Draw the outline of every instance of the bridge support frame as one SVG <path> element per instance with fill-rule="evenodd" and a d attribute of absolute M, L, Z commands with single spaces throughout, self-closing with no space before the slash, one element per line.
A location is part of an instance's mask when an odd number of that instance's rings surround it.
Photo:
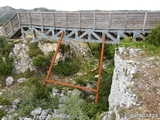
<path fill-rule="evenodd" d="M 94 92 L 96 93 L 95 102 L 96 103 L 98 103 L 98 98 L 100 86 L 100 82 L 102 70 L 102 66 L 103 56 L 104 50 L 105 38 L 106 36 L 104 32 L 102 38 L 103 40 L 101 46 L 99 61 L 99 67 L 97 68 L 98 70 L 98 77 L 96 89 L 90 88 L 85 87 L 77 85 L 66 83 L 54 80 L 50 80 L 49 78 L 51 73 L 51 71 L 53 67 L 54 63 L 56 59 L 56 57 L 60 47 L 64 34 L 64 31 L 62 31 L 58 44 L 56 50 L 52 59 L 52 61 L 50 65 L 49 70 L 48 69 L 46 77 L 44 83 L 45 84 L 50 83 L 57 84 L 61 85 L 75 88 L 89 91 Z"/>

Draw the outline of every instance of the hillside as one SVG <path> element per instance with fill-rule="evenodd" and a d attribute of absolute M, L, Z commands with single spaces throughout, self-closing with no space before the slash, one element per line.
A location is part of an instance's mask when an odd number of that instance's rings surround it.
<path fill-rule="evenodd" d="M 30 10 L 24 9 L 16 9 L 9 6 L 3 6 L 5 7 L 0 7 L 0 27 L 2 25 L 8 20 L 15 14 L 18 12 L 39 12 L 43 11 L 41 12 L 55 11 L 54 9 L 49 10 L 49 9 L 41 7 L 42 8 L 35 8 Z"/>

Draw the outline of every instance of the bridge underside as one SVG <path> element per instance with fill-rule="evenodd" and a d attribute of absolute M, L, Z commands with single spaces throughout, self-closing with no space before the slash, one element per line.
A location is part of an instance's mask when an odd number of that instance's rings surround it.
<path fill-rule="evenodd" d="M 43 38 L 48 38 L 56 40 L 58 40 L 63 30 L 65 34 L 64 35 L 63 40 L 71 40 L 80 41 L 89 42 L 102 43 L 102 36 L 104 32 L 106 35 L 106 39 L 105 43 L 112 44 L 119 44 L 120 40 L 124 38 L 130 37 L 131 36 L 134 42 L 135 41 L 140 40 L 144 40 L 147 35 L 150 32 L 148 31 L 142 33 L 142 30 L 125 30 L 127 31 L 121 30 L 101 30 L 87 29 L 83 29 L 61 28 L 48 27 L 34 26 L 21 26 L 22 39 L 25 40 L 26 40 L 26 34 L 32 34 L 33 36 L 33 41 L 37 39 L 38 37 Z"/>

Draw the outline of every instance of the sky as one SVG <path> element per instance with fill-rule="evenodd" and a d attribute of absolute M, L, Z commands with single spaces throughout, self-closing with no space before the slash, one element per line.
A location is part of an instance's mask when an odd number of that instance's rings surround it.
<path fill-rule="evenodd" d="M 39 7 L 44 7 L 49 9 L 64 10 L 70 11 L 83 10 L 160 10 L 159 0 L 1 0 L 0 5 L 0 7 L 5 6 L 10 6 L 17 9 L 22 8 L 27 9 L 31 9 Z"/>

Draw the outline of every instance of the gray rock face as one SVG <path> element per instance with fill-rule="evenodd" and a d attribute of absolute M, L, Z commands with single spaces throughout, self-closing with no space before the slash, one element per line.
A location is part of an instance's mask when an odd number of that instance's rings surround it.
<path fill-rule="evenodd" d="M 132 80 L 133 77 L 135 73 L 139 72 L 139 67 L 140 63 L 137 61 L 132 60 L 134 59 L 125 59 L 121 56 L 134 57 L 138 56 L 139 51 L 142 51 L 139 49 L 137 49 L 120 47 L 119 46 L 118 51 L 115 52 L 114 59 L 115 68 L 114 69 L 114 73 L 112 79 L 112 84 L 110 93 L 109 98 L 109 106 L 110 112 L 109 110 L 108 115 L 103 117 L 102 120 L 110 120 L 111 114 L 114 113 L 115 115 L 115 120 L 129 120 L 124 117 L 120 118 L 120 116 L 118 113 L 118 108 L 125 107 L 126 109 L 130 107 L 131 106 L 135 106 L 138 104 L 133 101 L 137 100 L 137 98 L 136 94 L 134 94 L 129 86 L 131 86 L 135 83 Z"/>
<path fill-rule="evenodd" d="M 18 43 L 20 44 L 15 44 L 14 49 L 13 47 L 13 52 L 11 53 L 13 57 L 14 61 L 13 62 L 14 68 L 14 72 L 17 73 L 23 73 L 28 69 L 30 69 L 30 71 L 34 71 L 35 69 L 36 68 L 32 66 L 32 59 L 28 57 L 30 56 L 28 55 L 29 47 L 24 43 Z"/>
<path fill-rule="evenodd" d="M 6 83 L 7 86 L 13 85 L 11 84 L 15 81 L 14 80 L 12 76 L 9 76 L 8 78 L 7 76 Z"/>
<path fill-rule="evenodd" d="M 114 106 L 122 106 L 122 104 L 126 106 L 128 108 L 132 103 L 133 105 L 134 98 L 133 94 L 131 90 L 127 88 L 130 84 L 131 86 L 131 80 L 133 76 L 134 73 L 138 72 L 138 62 L 137 62 L 130 60 L 125 60 L 121 59 L 121 57 L 117 54 L 115 54 L 115 59 L 114 57 L 115 62 L 115 66 L 114 73 L 112 81 L 111 94 L 110 92 L 109 100 L 110 108 L 112 108 Z"/>

